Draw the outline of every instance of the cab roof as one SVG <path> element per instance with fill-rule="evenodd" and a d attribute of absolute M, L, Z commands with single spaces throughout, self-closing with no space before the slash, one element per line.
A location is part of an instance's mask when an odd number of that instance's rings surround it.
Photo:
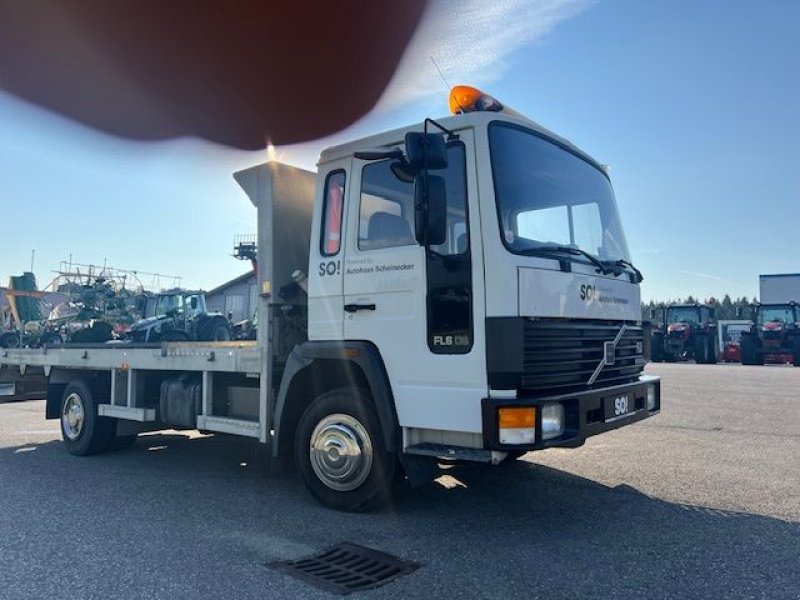
<path fill-rule="evenodd" d="M 489 123 L 500 121 L 518 125 L 528 129 L 552 141 L 589 162 L 605 173 L 605 167 L 595 159 L 578 148 L 568 140 L 547 129 L 538 123 L 506 107 L 502 112 L 487 112 L 475 111 L 442 118 L 436 120 L 441 126 L 456 133 L 468 129 L 487 128 Z M 332 161 L 349 157 L 360 151 L 382 149 L 403 145 L 406 132 L 423 131 L 423 122 L 414 124 L 327 148 L 322 151 L 318 164 L 320 166 Z M 439 132 L 435 126 L 429 126 L 428 132 Z"/>

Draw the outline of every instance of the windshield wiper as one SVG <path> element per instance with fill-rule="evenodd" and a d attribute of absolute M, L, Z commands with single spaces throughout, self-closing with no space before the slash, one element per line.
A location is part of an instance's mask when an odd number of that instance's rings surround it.
<path fill-rule="evenodd" d="M 542 245 L 540 246 L 535 246 L 522 250 L 522 254 L 551 253 L 563 253 L 575 256 L 582 256 L 588 260 L 596 267 L 597 271 L 603 274 L 615 273 L 614 269 L 590 253 L 577 247 L 560 245 Z"/>
<path fill-rule="evenodd" d="M 631 269 L 635 275 L 637 279 L 637 283 L 641 283 L 644 279 L 643 275 L 640 270 L 637 269 L 630 261 L 623 259 L 619 259 L 612 263 L 623 267 L 627 267 Z"/>

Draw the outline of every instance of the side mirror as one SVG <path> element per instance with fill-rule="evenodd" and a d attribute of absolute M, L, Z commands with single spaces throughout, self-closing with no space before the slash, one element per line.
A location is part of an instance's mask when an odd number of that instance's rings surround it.
<path fill-rule="evenodd" d="M 736 311 L 736 315 L 737 319 L 742 319 L 744 311 L 743 310 L 741 306 L 737 306 Z"/>
<path fill-rule="evenodd" d="M 656 319 L 656 315 L 657 313 L 655 309 L 650 309 L 649 313 L 651 321 Z"/>
<path fill-rule="evenodd" d="M 709 317 L 711 321 L 715 320 L 715 308 L 709 308 Z"/>
<path fill-rule="evenodd" d="M 196 297 L 192 297 L 190 300 L 190 306 L 192 310 L 196 309 L 198 305 L 198 302 Z"/>
<path fill-rule="evenodd" d="M 445 140 L 443 134 L 430 134 L 415 132 L 408 132 L 405 137 L 405 142 L 406 154 L 408 163 L 412 170 L 418 171 L 443 169 L 447 167 L 447 153 Z"/>
<path fill-rule="evenodd" d="M 438 245 L 446 242 L 447 203 L 444 177 L 423 174 L 416 177 L 414 189 L 415 221 L 415 237 L 420 245 L 429 246 Z"/>

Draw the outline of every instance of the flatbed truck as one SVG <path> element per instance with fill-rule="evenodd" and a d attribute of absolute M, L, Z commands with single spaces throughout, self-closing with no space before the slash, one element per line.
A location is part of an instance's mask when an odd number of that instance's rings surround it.
<path fill-rule="evenodd" d="M 645 375 L 645 343 L 640 311 L 640 273 L 631 262 L 606 169 L 572 144 L 478 90 L 459 85 L 450 95 L 451 115 L 324 150 L 315 173 L 271 161 L 233 175 L 257 209 L 259 307 L 256 341 L 78 345 L 0 350 L 0 368 L 47 376 L 46 418 L 60 420 L 66 450 L 80 456 L 129 445 L 140 431 L 181 428 L 244 436 L 268 445 L 276 466 L 294 465 L 312 494 L 325 505 L 340 510 L 366 510 L 387 502 L 402 479 L 416 486 L 433 479 L 438 461 L 473 461 L 495 465 L 530 451 L 556 447 L 579 447 L 590 436 L 634 423 L 660 412 L 660 379 Z"/>

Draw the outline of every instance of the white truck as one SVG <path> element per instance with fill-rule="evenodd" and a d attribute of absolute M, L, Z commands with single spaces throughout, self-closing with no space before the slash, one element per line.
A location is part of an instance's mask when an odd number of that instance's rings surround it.
<path fill-rule="evenodd" d="M 139 431 L 174 427 L 247 436 L 269 445 L 275 464 L 294 464 L 314 496 L 325 505 L 342 510 L 365 510 L 388 500 L 396 482 L 406 478 L 414 486 L 431 481 L 442 459 L 496 464 L 536 449 L 582 446 L 587 437 L 649 418 L 660 410 L 660 379 L 644 374 L 645 346 L 640 309 L 640 272 L 632 265 L 606 169 L 573 145 L 475 89 L 459 87 L 450 96 L 454 115 L 327 149 L 322 153 L 316 174 L 271 161 L 233 175 L 257 208 L 258 236 L 259 331 L 255 342 L 163 342 L 157 345 L 114 344 L 2 350 L 0 368 L 43 372 L 48 378 L 46 418 L 60 419 L 65 447 L 73 454 L 86 455 L 128 445 Z"/>

